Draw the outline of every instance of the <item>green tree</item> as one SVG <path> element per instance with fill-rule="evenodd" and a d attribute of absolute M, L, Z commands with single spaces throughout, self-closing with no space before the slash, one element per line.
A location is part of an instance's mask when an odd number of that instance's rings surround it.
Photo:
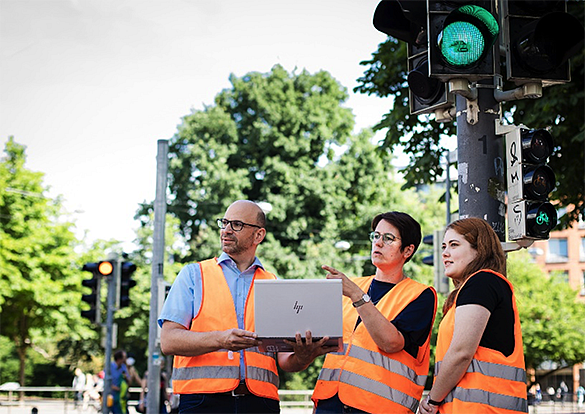
<path fill-rule="evenodd" d="M 178 218 L 186 249 L 173 257 L 180 262 L 196 261 L 217 255 L 220 250 L 216 218 L 221 217 L 229 204 L 238 198 L 269 202 L 273 209 L 268 214 L 267 237 L 259 249 L 259 256 L 266 267 L 283 278 L 312 278 L 325 277 L 321 264 L 330 264 L 351 275 L 373 274 L 374 269 L 369 260 L 370 245 L 368 239 L 371 220 L 378 213 L 390 210 L 408 211 L 421 222 L 427 233 L 443 224 L 444 210 L 436 201 L 436 192 L 418 193 L 413 190 L 401 191 L 401 181 L 391 165 L 392 156 L 388 150 L 377 151 L 369 129 L 352 136 L 354 121 L 350 110 L 342 106 L 347 98 L 347 90 L 325 71 L 311 74 L 306 71 L 290 74 L 277 64 L 269 73 L 249 73 L 240 78 L 230 76 L 232 87 L 221 92 L 216 96 L 214 104 L 185 116 L 170 144 L 169 187 L 170 191 L 168 212 Z M 283 374 L 282 385 L 287 388 L 306 388 L 314 385 L 322 360 L 318 360 L 305 372 L 293 375 Z M 422 265 L 419 257 L 407 266 L 407 273 L 426 283 L 431 281 L 431 269 Z M 335 248 L 336 241 L 349 241 L 350 248 L 343 252 Z M 146 219 L 151 212 L 151 205 L 144 204 L 138 216 Z M 431 196 L 431 205 L 424 203 Z"/>
<path fill-rule="evenodd" d="M 139 373 L 143 374 L 147 370 L 148 342 L 149 331 L 151 288 L 153 239 L 154 217 L 152 213 L 137 218 L 141 219 L 141 224 L 136 233 L 136 238 L 134 242 L 137 247 L 135 251 L 129 252 L 127 260 L 132 262 L 138 267 L 132 278 L 138 283 L 130 291 L 131 302 L 129 307 L 117 311 L 115 315 L 118 326 L 118 346 L 134 356 L 136 360 L 136 367 Z M 179 223 L 177 218 L 167 213 L 165 228 L 165 246 L 164 269 L 165 281 L 169 283 L 173 282 L 182 265 L 174 261 L 175 256 L 180 256 L 181 251 L 185 245 L 180 236 Z M 150 208 L 144 206 L 145 211 Z"/>
<path fill-rule="evenodd" d="M 364 74 L 358 81 L 357 92 L 384 97 L 394 96 L 393 105 L 373 129 L 386 131 L 384 146 L 393 149 L 398 146 L 411 156 L 410 164 L 404 168 L 407 187 L 435 181 L 444 171 L 439 162 L 442 151 L 441 138 L 456 136 L 455 123 L 437 123 L 426 116 L 410 116 L 408 102 L 406 45 L 389 36 L 372 55 L 371 59 L 361 62 L 366 68 Z M 557 187 L 550 198 L 558 200 L 560 208 L 574 206 L 560 219 L 563 226 L 577 220 L 585 207 L 585 190 L 584 186 L 585 166 L 582 161 L 585 157 L 585 124 L 582 117 L 585 112 L 585 49 L 571 60 L 572 68 L 571 83 L 545 88 L 541 99 L 513 101 L 503 105 L 505 116 L 510 123 L 524 124 L 532 128 L 552 127 L 551 132 L 555 139 L 557 154 L 549 161 L 557 177 Z M 584 21 L 583 0 L 571 0 L 568 4 L 570 13 Z M 506 90 L 512 89 L 514 85 L 506 85 Z"/>
<path fill-rule="evenodd" d="M 5 154 L 0 163 L 0 334 L 10 339 L 17 353 L 19 362 L 19 382 L 24 385 L 27 353 L 30 349 L 49 355 L 41 345 L 46 343 L 44 338 L 58 338 L 65 335 L 78 336 L 85 334 L 82 328 L 78 329 L 80 296 L 78 287 L 80 279 L 74 251 L 76 240 L 70 228 L 73 224 L 63 220 L 65 216 L 62 211 L 60 200 L 47 198 L 42 182 L 43 174 L 25 169 L 25 147 L 18 144 L 10 136 L 5 148 Z"/>
<path fill-rule="evenodd" d="M 369 251 L 367 240 L 371 218 L 377 213 L 391 209 L 420 210 L 420 196 L 413 192 L 401 194 L 399 181 L 391 166 L 391 155 L 387 150 L 377 151 L 370 131 L 363 131 L 355 136 L 350 135 L 354 124 L 351 110 L 342 106 L 347 97 L 347 90 L 326 72 L 290 74 L 277 65 L 267 74 L 253 72 L 240 77 L 230 76 L 232 87 L 218 94 L 213 105 L 186 116 L 170 144 L 170 161 L 169 174 L 170 198 L 169 213 L 179 218 L 181 231 L 188 246 L 180 261 L 198 260 L 218 254 L 219 248 L 215 219 L 221 216 L 232 201 L 242 198 L 271 203 L 272 208 L 267 226 L 268 235 L 261 252 L 265 262 L 282 277 L 319 277 L 323 275 L 320 265 L 341 255 L 334 246 L 338 240 L 349 240 L 353 245 L 342 257 L 367 255 Z M 141 213 L 147 213 L 149 206 L 145 205 Z"/>
<path fill-rule="evenodd" d="M 532 261 L 528 252 L 524 251 L 509 253 L 507 271 L 509 279 L 513 283 L 522 326 L 525 358 L 527 368 L 536 368 L 545 361 L 553 361 L 565 366 L 569 366 L 582 362 L 585 358 L 585 349 L 582 344 L 585 336 L 585 327 L 582 323 L 585 319 L 585 304 L 577 300 L 577 293 L 565 281 L 553 276 L 546 276 L 540 268 Z"/>

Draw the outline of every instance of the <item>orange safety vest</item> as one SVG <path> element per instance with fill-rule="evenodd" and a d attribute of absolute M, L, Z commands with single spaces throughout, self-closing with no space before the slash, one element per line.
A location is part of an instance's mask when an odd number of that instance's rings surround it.
<path fill-rule="evenodd" d="M 512 285 L 505 277 L 498 273 L 484 268 L 483 272 L 491 272 L 507 282 L 512 292 L 512 301 L 515 318 L 514 329 L 515 348 L 512 354 L 506 357 L 499 351 L 479 346 L 475 353 L 465 374 L 458 383 L 445 398 L 445 403 L 439 407 L 440 413 L 528 413 L 526 385 L 526 378 L 521 327 Z M 456 310 L 455 304 L 448 310 L 440 324 L 436 350 L 435 379 L 441 369 L 441 363 L 450 345 L 453 336 Z M 476 274 L 475 272 L 464 283 Z"/>
<path fill-rule="evenodd" d="M 430 329 L 427 339 L 415 358 L 403 350 L 393 353 L 387 353 L 379 349 L 367 330 L 363 322 L 356 327 L 358 315 L 349 298 L 343 297 L 343 337 L 344 347 L 343 352 L 329 353 L 326 357 L 315 388 L 312 398 L 317 406 L 319 401 L 330 398 L 337 394 L 343 403 L 366 412 L 401 413 L 411 413 L 416 411 L 423 392 L 429 369 L 430 345 Z M 395 319 L 404 308 L 419 296 L 428 286 L 407 278 L 397 284 L 375 306 L 389 321 Z M 351 278 L 362 290 L 367 291 L 375 276 Z M 435 299 L 432 326 L 436 309 L 436 292 L 432 289 Z"/>
<path fill-rule="evenodd" d="M 173 374 L 173 390 L 175 394 L 219 393 L 231 391 L 239 385 L 240 365 L 241 353 L 222 349 L 217 351 L 197 356 L 175 356 Z M 192 320 L 190 330 L 196 332 L 221 331 L 238 327 L 236 312 L 232 296 L 221 267 L 215 258 L 200 262 L 202 285 L 202 298 L 200 311 Z M 276 354 L 260 352 L 257 347 L 244 349 L 244 358 L 246 369 L 245 381 L 248 388 L 254 395 L 278 400 L 279 379 L 276 364 Z M 255 331 L 254 310 L 254 280 L 247 296 L 244 317 L 246 330 Z M 254 279 L 277 279 L 274 275 L 258 267 L 255 272 Z"/>

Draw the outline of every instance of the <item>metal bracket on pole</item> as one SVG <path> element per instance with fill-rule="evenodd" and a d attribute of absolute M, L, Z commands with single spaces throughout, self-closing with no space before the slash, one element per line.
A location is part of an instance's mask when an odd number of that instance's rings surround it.
<path fill-rule="evenodd" d="M 463 78 L 449 79 L 449 92 L 466 98 L 467 105 L 466 112 L 466 120 L 471 125 L 475 125 L 478 121 L 479 110 L 478 99 L 478 94 L 477 87 L 471 87 L 468 80 Z"/>
<path fill-rule="evenodd" d="M 501 119 L 496 119 L 495 122 L 495 134 L 498 135 L 505 135 L 515 130 L 518 127 L 515 125 L 508 125 L 502 124 Z"/>
<path fill-rule="evenodd" d="M 462 96 L 469 100 L 477 100 L 478 94 L 476 87 L 471 87 L 468 80 L 464 78 L 457 78 L 453 79 L 450 79 L 448 84 L 449 92 Z"/>
<path fill-rule="evenodd" d="M 435 121 L 440 123 L 445 122 L 449 122 L 453 121 L 456 117 L 456 108 L 453 106 L 449 106 L 451 107 L 445 108 L 436 109 L 434 113 L 435 115 Z"/>
<path fill-rule="evenodd" d="M 527 83 L 515 89 L 508 91 L 503 91 L 499 88 L 494 90 L 494 97 L 496 101 L 500 102 L 504 102 L 523 99 L 536 99 L 542 97 L 542 84 L 538 83 Z"/>
<path fill-rule="evenodd" d="M 534 240 L 526 239 L 522 239 L 524 240 L 520 240 L 513 242 L 501 242 L 502 247 L 505 253 L 521 250 L 523 248 L 527 248 L 531 246 L 534 242 Z"/>
<path fill-rule="evenodd" d="M 467 122 L 471 125 L 475 125 L 478 121 L 479 113 L 479 107 L 478 100 L 472 100 L 466 99 L 467 105 L 467 119 L 466 117 Z"/>

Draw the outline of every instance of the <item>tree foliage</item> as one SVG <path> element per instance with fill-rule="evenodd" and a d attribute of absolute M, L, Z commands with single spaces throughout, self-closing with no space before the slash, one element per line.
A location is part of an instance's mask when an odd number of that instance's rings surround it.
<path fill-rule="evenodd" d="M 390 177 L 389 154 L 379 157 L 370 141 L 372 133 L 364 132 L 358 137 L 350 138 L 354 121 L 350 110 L 341 105 L 347 98 L 347 91 L 326 72 L 290 74 L 277 65 L 267 74 L 253 72 L 240 77 L 230 76 L 232 87 L 218 94 L 213 105 L 185 117 L 170 145 L 170 179 L 171 203 L 168 211 L 179 218 L 181 230 L 190 247 L 183 260 L 197 260 L 216 255 L 219 249 L 215 218 L 220 217 L 231 202 L 241 198 L 267 202 L 272 206 L 267 227 L 268 236 L 262 248 L 264 259 L 282 277 L 317 277 L 323 274 L 319 267 L 323 260 L 331 260 L 336 254 L 334 246 L 339 237 L 355 238 L 355 229 L 360 228 L 359 243 L 364 240 L 372 212 L 392 207 L 398 191 L 390 192 Z M 350 145 L 353 152 L 336 155 L 336 147 Z M 364 248 L 358 243 L 348 254 Z M 379 186 L 379 191 L 372 191 L 372 183 Z M 387 183 L 389 187 L 378 185 L 381 181 Z"/>
<path fill-rule="evenodd" d="M 582 342 L 585 337 L 585 327 L 582 323 L 585 319 L 585 303 L 577 301 L 577 293 L 565 281 L 553 276 L 546 276 L 543 272 L 531 259 L 527 251 L 509 253 L 507 274 L 514 286 L 516 298 L 522 326 L 525 358 L 527 368 L 536 368 L 545 361 L 553 361 L 565 365 L 573 365 L 585 361 L 585 349 Z"/>
<path fill-rule="evenodd" d="M 58 338 L 65 335 L 78 337 L 82 332 L 76 328 L 79 317 L 78 304 L 80 300 L 79 291 L 79 275 L 76 269 L 75 238 L 70 229 L 71 223 L 63 220 L 64 216 L 59 199 L 48 199 L 42 182 L 43 174 L 25 169 L 25 147 L 17 144 L 11 136 L 6 145 L 5 156 L 0 163 L 0 321 L 0 334 L 10 339 L 13 343 L 20 362 L 19 380 L 23 385 L 25 381 L 25 362 L 30 348 L 46 353 L 42 346 L 45 338 Z"/>
<path fill-rule="evenodd" d="M 374 269 L 369 260 L 370 247 L 368 237 L 371 220 L 378 213 L 391 210 L 409 211 L 429 232 L 443 223 L 441 206 L 433 201 L 430 206 L 424 203 L 426 194 L 400 190 L 401 184 L 391 165 L 391 155 L 387 150 L 379 151 L 372 141 L 372 132 L 367 130 L 352 135 L 354 121 L 350 109 L 343 107 L 348 91 L 325 71 L 311 74 L 306 71 L 290 74 L 277 64 L 269 73 L 249 73 L 240 78 L 232 75 L 230 79 L 232 87 L 217 94 L 214 104 L 185 116 L 170 144 L 169 188 L 170 192 L 168 212 L 179 219 L 179 227 L 188 247 L 176 260 L 182 262 L 197 261 L 218 255 L 220 251 L 219 239 L 215 219 L 221 217 L 231 202 L 241 199 L 269 202 L 272 208 L 267 217 L 267 237 L 257 253 L 267 269 L 282 278 L 318 278 L 326 275 L 320 265 L 330 264 L 351 275 L 373 274 Z M 283 375 L 287 387 L 313 386 L 320 362 L 316 362 L 312 368 L 295 376 Z M 418 257 L 408 267 L 407 272 L 417 279 L 430 282 L 431 269 L 422 265 Z M 335 248 L 336 241 L 347 240 L 351 247 L 344 252 Z M 143 205 L 141 217 L 150 212 L 151 205 Z"/>
<path fill-rule="evenodd" d="M 394 104 L 373 129 L 386 131 L 384 146 L 392 149 L 400 145 L 411 158 L 409 165 L 404 168 L 406 187 L 435 181 L 443 172 L 439 159 L 443 150 L 440 140 L 444 137 L 454 138 L 456 134 L 455 123 L 436 123 L 427 116 L 410 116 L 408 100 L 406 45 L 389 36 L 372 55 L 371 59 L 361 62 L 366 68 L 354 91 L 384 97 L 394 96 Z M 545 88 L 541 99 L 513 101 L 503 105 L 505 117 L 510 123 L 527 125 L 530 129 L 550 127 L 556 144 L 556 155 L 549 161 L 557 177 L 557 188 L 550 197 L 558 202 L 560 208 L 568 208 L 567 214 L 560 218 L 563 227 L 577 220 L 585 207 L 585 166 L 583 162 L 585 151 L 585 124 L 583 116 L 585 112 L 585 67 L 583 51 L 571 59 L 571 83 Z M 584 8 L 582 0 L 570 0 L 569 11 L 583 21 Z M 507 84 L 506 91 L 515 86 Z"/>

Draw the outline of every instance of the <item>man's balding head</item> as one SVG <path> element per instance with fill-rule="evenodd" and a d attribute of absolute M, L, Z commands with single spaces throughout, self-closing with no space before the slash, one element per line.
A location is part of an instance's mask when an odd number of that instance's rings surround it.
<path fill-rule="evenodd" d="M 266 223 L 266 219 L 265 214 L 261 208 L 254 202 L 247 200 L 238 200 L 231 204 L 226 211 L 225 218 L 230 219 L 229 215 L 233 215 L 241 217 L 237 219 L 250 224 L 254 224 L 261 227 L 265 227 Z"/>

